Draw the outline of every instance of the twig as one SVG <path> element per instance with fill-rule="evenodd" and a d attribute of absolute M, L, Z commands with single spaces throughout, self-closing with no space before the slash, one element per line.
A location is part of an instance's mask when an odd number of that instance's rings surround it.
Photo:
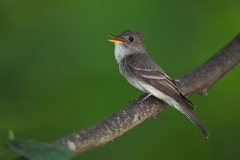
<path fill-rule="evenodd" d="M 75 156 L 85 152 L 91 149 L 101 146 L 114 139 L 120 136 L 129 130 L 133 128 L 146 120 L 151 119 L 155 117 L 167 107 L 163 102 L 154 97 L 150 97 L 142 103 L 143 94 L 138 100 L 132 102 L 127 106 L 121 110 L 113 114 L 106 119 L 88 128 L 86 128 L 71 134 L 56 141 L 54 144 L 67 147 L 74 151 Z M 202 95 L 206 93 L 211 86 L 234 67 L 240 63 L 240 34 L 238 34 L 233 40 L 217 53 L 204 63 L 192 71 L 179 78 L 176 83 L 182 94 L 187 96 L 192 95 L 198 93 Z M 20 157 L 17 159 L 20 160 Z"/>

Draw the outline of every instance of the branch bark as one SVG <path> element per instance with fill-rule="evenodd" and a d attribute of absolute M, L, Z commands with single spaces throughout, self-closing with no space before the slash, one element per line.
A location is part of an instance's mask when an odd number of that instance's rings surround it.
<path fill-rule="evenodd" d="M 74 157 L 89 150 L 103 145 L 112 140 L 120 136 L 129 130 L 133 128 L 146 120 L 152 119 L 154 118 L 167 107 L 164 102 L 152 96 L 148 98 L 142 102 L 144 95 L 142 95 L 139 99 L 132 102 L 129 105 L 117 112 L 112 114 L 111 116 L 104 120 L 88 128 L 86 128 L 71 134 L 58 140 L 53 143 L 54 144 L 62 146 L 67 147 L 74 152 Z M 202 95 L 207 93 L 208 89 L 235 66 L 240 63 L 240 34 L 238 34 L 233 40 L 204 63 L 188 73 L 179 78 L 176 82 L 177 85 L 182 94 L 186 96 L 189 96 L 197 93 Z M 22 159 L 19 156 L 18 160 Z"/>

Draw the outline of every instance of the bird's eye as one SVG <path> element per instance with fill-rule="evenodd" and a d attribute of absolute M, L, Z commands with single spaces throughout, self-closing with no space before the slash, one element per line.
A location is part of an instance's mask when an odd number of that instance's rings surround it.
<path fill-rule="evenodd" d="M 128 39 L 131 43 L 132 42 L 135 40 L 133 37 L 129 37 Z"/>

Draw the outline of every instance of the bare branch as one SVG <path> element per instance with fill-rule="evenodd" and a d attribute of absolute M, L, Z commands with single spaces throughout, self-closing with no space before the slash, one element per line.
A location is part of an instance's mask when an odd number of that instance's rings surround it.
<path fill-rule="evenodd" d="M 143 95 L 137 100 L 132 102 L 127 106 L 121 110 L 113 114 L 109 117 L 101 122 L 88 128 L 78 131 L 60 139 L 53 144 L 64 146 L 74 151 L 75 156 L 85 152 L 86 151 L 105 144 L 110 141 L 120 136 L 129 130 L 133 128 L 146 120 L 151 119 L 155 117 L 167 107 L 163 102 L 154 97 L 150 97 L 143 102 L 142 103 Z M 240 34 L 238 34 L 231 42 L 222 49 L 203 64 L 198 67 L 192 71 L 179 78 L 176 82 L 178 87 L 182 93 L 187 96 L 192 95 L 197 93 L 201 94 L 205 94 L 210 87 L 218 80 L 235 66 L 240 63 Z"/>
<path fill-rule="evenodd" d="M 179 81 L 176 82 L 178 86 L 178 87 L 183 94 L 187 96 L 192 95 L 198 93 L 202 95 L 206 94 L 209 88 L 217 81 L 234 67 L 240 62 L 240 34 L 238 34 L 232 41 L 223 48 L 204 63 L 195 69 L 179 78 Z"/>

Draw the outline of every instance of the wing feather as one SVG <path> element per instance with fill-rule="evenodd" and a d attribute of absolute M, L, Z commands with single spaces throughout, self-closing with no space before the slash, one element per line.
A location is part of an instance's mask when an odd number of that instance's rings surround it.
<path fill-rule="evenodd" d="M 194 109 L 191 102 L 180 93 L 175 84 L 173 80 L 167 75 L 163 69 L 154 62 L 148 54 L 139 54 L 133 58 L 132 54 L 128 56 L 125 58 L 125 64 L 129 71 L 131 71 L 137 78 L 146 83 L 152 86 L 167 95 L 179 101 L 183 101 L 187 103 L 189 108 Z"/>
<path fill-rule="evenodd" d="M 208 137 L 208 133 L 206 129 L 198 119 L 193 113 L 190 109 L 194 109 L 191 102 L 179 92 L 174 82 L 164 71 L 164 70 L 153 61 L 148 54 L 144 54 L 136 53 L 138 55 L 129 55 L 124 58 L 121 63 L 122 66 L 121 71 L 130 82 L 131 83 L 136 85 L 136 83 L 133 83 L 133 79 L 137 78 L 137 81 L 140 81 L 145 83 L 151 86 L 160 91 L 166 95 L 170 97 L 171 98 L 163 99 L 163 100 L 177 109 L 184 114 L 196 125 L 202 130 L 204 134 Z M 138 88 L 140 88 L 141 89 L 142 88 L 138 86 Z"/>

